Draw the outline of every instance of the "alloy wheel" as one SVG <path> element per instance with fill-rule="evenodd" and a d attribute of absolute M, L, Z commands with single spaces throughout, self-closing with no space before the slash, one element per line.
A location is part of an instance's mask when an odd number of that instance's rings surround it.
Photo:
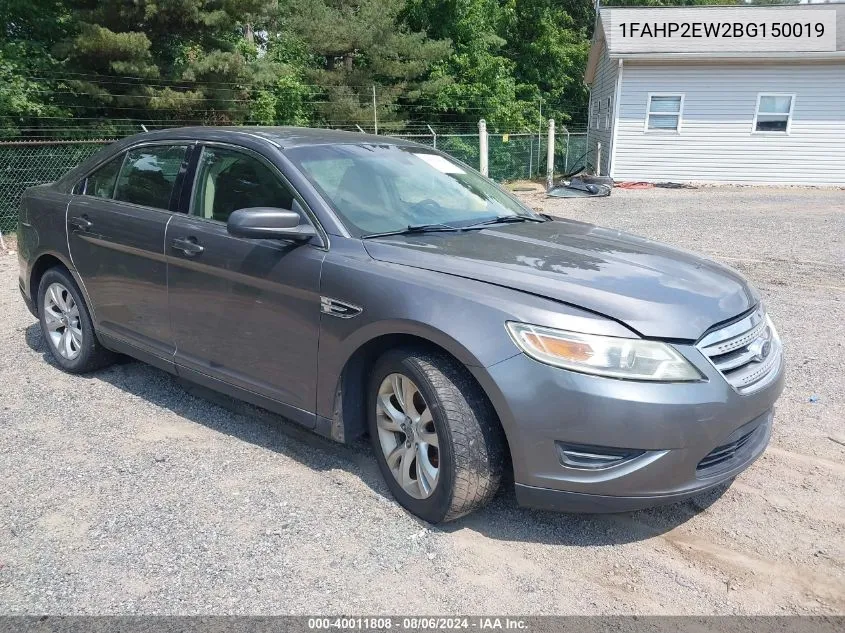
<path fill-rule="evenodd" d="M 68 289 L 60 283 L 52 283 L 46 290 L 44 298 L 44 317 L 48 335 L 54 348 L 64 359 L 73 360 L 78 357 L 82 349 L 83 335 L 81 327 L 79 308 Z"/>
<path fill-rule="evenodd" d="M 392 373 L 381 382 L 376 401 L 376 420 L 381 447 L 389 468 L 395 479 L 408 494 L 417 499 L 425 499 L 432 495 L 439 481 L 440 463 L 439 439 L 430 408 L 416 384 L 408 377 L 399 373 Z"/>

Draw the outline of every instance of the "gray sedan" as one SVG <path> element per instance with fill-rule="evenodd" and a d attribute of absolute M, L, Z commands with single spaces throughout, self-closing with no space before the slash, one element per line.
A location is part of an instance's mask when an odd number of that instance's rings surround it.
<path fill-rule="evenodd" d="M 779 336 L 756 291 L 735 271 L 700 256 L 617 231 L 536 214 L 476 171 L 429 147 L 378 136 L 295 128 L 189 128 L 141 134 L 111 145 L 54 183 L 30 188 L 22 198 L 19 220 L 20 291 L 41 326 L 56 363 L 69 372 L 92 372 L 124 353 L 194 382 L 259 405 L 340 442 L 368 434 L 387 485 L 404 508 L 432 523 L 458 518 L 490 501 L 510 468 L 521 505 L 570 511 L 623 511 L 680 500 L 730 480 L 762 454 L 770 436 L 774 403 L 783 388 L 783 359 Z"/>

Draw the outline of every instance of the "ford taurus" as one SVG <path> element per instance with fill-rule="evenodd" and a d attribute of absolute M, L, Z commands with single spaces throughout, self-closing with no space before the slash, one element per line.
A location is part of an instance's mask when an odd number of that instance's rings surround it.
<path fill-rule="evenodd" d="M 474 170 L 429 147 L 379 136 L 296 128 L 188 128 L 140 134 L 105 148 L 56 182 L 31 188 L 22 197 L 19 215 L 20 291 L 39 324 L 56 364 L 73 373 L 94 371 L 123 353 L 204 386 L 269 409 L 341 443 L 368 434 L 388 488 L 404 508 L 430 522 L 450 521 L 486 504 L 512 470 L 518 502 L 525 506 L 580 512 L 622 511 L 677 501 L 730 480 L 762 454 L 770 435 L 774 404 L 783 387 L 783 356 L 779 336 L 756 291 L 735 271 L 698 255 L 614 230 L 537 214 Z"/>

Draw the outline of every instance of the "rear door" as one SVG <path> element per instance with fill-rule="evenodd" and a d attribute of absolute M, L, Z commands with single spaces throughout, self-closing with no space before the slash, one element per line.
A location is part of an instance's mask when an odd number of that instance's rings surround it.
<path fill-rule="evenodd" d="M 169 367 L 174 345 L 168 317 L 167 274 L 164 250 L 165 227 L 172 217 L 185 171 L 188 142 L 137 146 L 130 149 L 101 166 L 77 186 L 67 213 L 68 244 L 73 264 L 81 277 L 91 302 L 100 334 L 166 360 L 164 365 Z"/>
<path fill-rule="evenodd" d="M 200 149 L 189 214 L 175 216 L 166 229 L 170 313 L 179 372 L 197 381 L 202 379 L 191 372 L 210 377 L 288 405 L 290 417 L 307 426 L 314 426 L 320 305 L 319 292 L 321 266 L 326 253 L 322 244 L 233 237 L 227 233 L 226 221 L 233 210 L 251 207 L 291 208 L 295 196 L 300 200 L 280 171 L 265 158 L 252 151 L 231 146 L 208 144 Z"/>

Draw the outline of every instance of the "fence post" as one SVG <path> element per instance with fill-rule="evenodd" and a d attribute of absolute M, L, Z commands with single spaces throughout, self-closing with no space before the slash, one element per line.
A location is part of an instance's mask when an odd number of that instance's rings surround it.
<path fill-rule="evenodd" d="M 374 83 L 372 86 L 373 116 L 374 126 L 374 134 L 378 135 L 378 123 L 377 110 L 376 93 L 376 89 Z"/>
<path fill-rule="evenodd" d="M 478 123 L 479 139 L 479 150 L 480 154 L 479 159 L 479 170 L 483 176 L 488 176 L 489 171 L 488 168 L 488 139 L 485 119 L 480 119 Z"/>
<path fill-rule="evenodd" d="M 596 156 L 595 175 L 600 177 L 601 173 L 601 161 L 602 145 L 600 141 L 597 144 Z"/>
<path fill-rule="evenodd" d="M 547 168 L 546 185 L 547 191 L 551 189 L 553 185 L 554 161 L 554 155 L 555 141 L 554 136 L 555 124 L 554 119 L 549 119 L 548 124 L 547 164 Z"/>
<path fill-rule="evenodd" d="M 437 147 L 437 135 L 433 128 L 430 125 L 426 124 L 426 125 L 428 129 L 431 133 L 433 138 L 433 148 L 436 149 Z"/>
<path fill-rule="evenodd" d="M 570 134 L 569 130 L 565 126 L 566 134 L 566 147 L 564 161 L 564 166 L 563 173 L 566 174 L 569 169 L 569 165 L 570 141 Z"/>
<path fill-rule="evenodd" d="M 529 162 L 528 179 L 531 179 L 533 176 L 533 134 L 529 131 L 528 135 L 529 145 Z"/>

